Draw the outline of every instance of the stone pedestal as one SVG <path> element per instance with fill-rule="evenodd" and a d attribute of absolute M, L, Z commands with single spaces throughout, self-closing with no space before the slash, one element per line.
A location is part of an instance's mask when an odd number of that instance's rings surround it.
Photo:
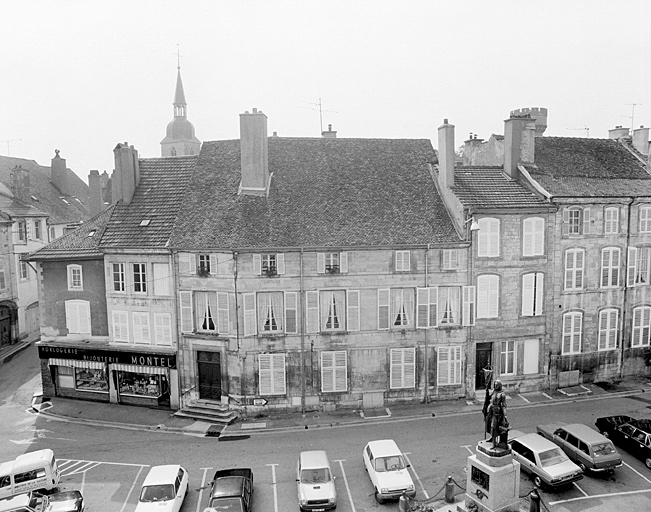
<path fill-rule="evenodd" d="M 468 457 L 466 495 L 466 510 L 472 510 L 476 504 L 478 511 L 495 512 L 519 512 L 520 473 L 520 464 L 513 459 L 510 448 L 493 448 L 491 441 L 481 441 L 476 447 L 476 454 Z"/>

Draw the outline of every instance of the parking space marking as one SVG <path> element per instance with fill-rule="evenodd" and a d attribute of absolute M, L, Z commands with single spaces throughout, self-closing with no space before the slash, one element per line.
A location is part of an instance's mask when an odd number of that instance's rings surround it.
<path fill-rule="evenodd" d="M 518 395 L 521 399 L 527 403 L 531 403 L 530 400 L 529 400 L 521 394 L 518 394 Z"/>
<path fill-rule="evenodd" d="M 413 473 L 422 489 L 423 493 L 424 494 L 426 499 L 429 499 L 429 496 L 412 464 L 411 463 L 407 455 L 411 453 L 412 452 L 406 452 L 402 454 L 406 457 L 407 462 L 410 466 Z"/>
<path fill-rule="evenodd" d="M 205 487 L 206 478 L 207 472 L 213 469 L 212 467 L 208 467 L 206 468 L 199 468 L 204 471 L 203 472 L 202 478 L 201 485 L 199 489 L 199 496 L 196 509 L 196 512 L 200 512 L 201 505 L 202 501 L 203 491 Z"/>
<path fill-rule="evenodd" d="M 268 464 L 266 465 L 271 467 L 272 475 L 272 483 L 274 499 L 274 508 L 275 512 L 278 512 L 278 505 L 277 486 L 276 479 L 275 466 L 277 466 L 280 464 Z"/>
<path fill-rule="evenodd" d="M 588 497 L 588 494 L 580 488 L 576 482 L 573 482 L 573 485 L 586 497 Z"/>
<path fill-rule="evenodd" d="M 472 449 L 471 448 L 472 445 L 463 445 L 459 447 L 461 448 L 465 448 L 471 455 L 474 455 L 474 453 Z"/>
<path fill-rule="evenodd" d="M 65 467 L 61 472 L 61 476 L 70 476 L 75 474 L 84 473 L 102 464 L 98 462 L 93 462 L 79 461 L 82 465 L 69 472 L 67 471 L 76 465 L 77 467 L 79 463 L 73 464 L 75 465 Z"/>
<path fill-rule="evenodd" d="M 345 458 L 341 460 L 335 460 L 335 462 L 338 462 L 340 467 L 348 495 L 351 506 L 352 512 L 356 512 L 356 510 L 353 501 L 352 496 L 346 475 L 343 465 L 343 462 L 345 462 Z"/>
<path fill-rule="evenodd" d="M 647 493 L 651 492 L 651 489 L 641 489 L 643 490 L 630 491 L 626 491 L 607 494 L 594 495 L 588 496 L 589 495 L 584 496 L 551 502 L 548 503 L 549 506 L 553 505 L 566 503 L 576 501 L 580 501 L 593 498 L 598 499 L 619 496 L 629 495 L 636 494 Z"/>
<path fill-rule="evenodd" d="M 132 485 L 131 486 L 120 511 L 120 512 L 124 512 L 124 510 L 128 503 L 131 493 L 132 493 L 137 481 L 138 481 L 140 475 L 145 466 L 141 465 L 135 478 Z"/>
<path fill-rule="evenodd" d="M 623 464 L 634 472 L 639 476 L 649 483 L 651 484 L 651 480 L 646 477 L 639 472 L 634 468 L 625 462 L 623 462 Z"/>

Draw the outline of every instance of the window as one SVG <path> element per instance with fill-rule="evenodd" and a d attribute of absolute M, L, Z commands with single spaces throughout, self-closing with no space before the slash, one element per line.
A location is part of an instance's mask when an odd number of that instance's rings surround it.
<path fill-rule="evenodd" d="M 360 294 L 359 290 L 347 290 L 347 331 L 360 331 Z"/>
<path fill-rule="evenodd" d="M 437 385 L 441 386 L 450 385 L 458 385 L 462 384 L 461 375 L 461 347 L 457 346 L 453 347 L 437 347 Z"/>
<path fill-rule="evenodd" d="M 651 253 L 651 247 L 629 247 L 628 252 L 627 286 L 648 285 L 651 281 L 650 269 Z"/>
<path fill-rule="evenodd" d="M 156 345 L 172 345 L 171 315 L 168 313 L 154 313 L 154 338 Z"/>
<path fill-rule="evenodd" d="M 76 300 L 65 301 L 66 323 L 69 334 L 91 334 L 90 305 L 88 301 Z"/>
<path fill-rule="evenodd" d="M 460 296 L 460 287 L 438 287 L 438 305 L 439 303 L 438 312 L 439 316 L 438 321 L 439 326 L 452 325 L 461 325 Z"/>
<path fill-rule="evenodd" d="M 133 287 L 135 293 L 147 293 L 146 270 L 146 264 L 142 263 L 133 263 Z"/>
<path fill-rule="evenodd" d="M 54 227 L 51 227 L 50 230 L 50 241 L 54 240 L 56 237 L 56 231 Z"/>
<path fill-rule="evenodd" d="M 125 292 L 125 267 L 124 263 L 113 263 L 112 266 L 113 290 L 117 292 Z"/>
<path fill-rule="evenodd" d="M 6 287 L 6 283 L 7 283 L 6 279 L 5 270 L 5 262 L 4 258 L 0 257 L 0 290 L 4 290 Z"/>
<path fill-rule="evenodd" d="M 19 264 L 19 275 L 21 280 L 28 280 L 30 276 L 29 273 L 29 267 L 26 261 L 20 261 Z"/>
<path fill-rule="evenodd" d="M 582 312 L 570 312 L 563 315 L 563 331 L 562 354 L 571 354 L 580 353 L 582 349 Z"/>
<path fill-rule="evenodd" d="M 199 254 L 199 265 L 197 271 L 198 275 L 209 275 L 211 272 L 211 261 L 210 254 Z"/>
<path fill-rule="evenodd" d="M 499 314 L 499 276 L 495 275 L 480 275 L 477 279 L 477 318 L 497 318 Z"/>
<path fill-rule="evenodd" d="M 601 287 L 606 288 L 611 288 L 619 286 L 620 261 L 620 249 L 618 248 L 611 247 L 602 249 Z"/>
<path fill-rule="evenodd" d="M 651 323 L 651 307 L 646 306 L 642 307 L 633 308 L 633 328 L 631 344 L 632 347 L 647 346 L 650 344 Z"/>
<path fill-rule="evenodd" d="M 500 254 L 500 219 L 484 217 L 479 219 L 478 244 L 478 257 L 498 257 Z"/>
<path fill-rule="evenodd" d="M 286 395 L 285 372 L 285 353 L 279 354 L 261 354 L 258 356 L 259 370 L 259 389 L 260 395 Z"/>
<path fill-rule="evenodd" d="M 285 265 L 284 254 L 279 253 L 277 254 L 253 254 L 253 270 L 256 275 L 265 275 L 272 276 L 278 274 L 285 274 Z"/>
<path fill-rule="evenodd" d="M 522 316 L 540 316 L 543 312 L 544 290 L 544 273 L 529 273 L 522 276 Z"/>
<path fill-rule="evenodd" d="M 83 290 L 82 271 L 82 267 L 79 265 L 67 265 L 67 272 L 68 290 Z"/>
<path fill-rule="evenodd" d="M 523 244 L 522 246 L 523 256 L 535 256 L 544 255 L 545 225 L 544 219 L 541 217 L 532 217 L 523 220 Z"/>
<path fill-rule="evenodd" d="M 277 263 L 275 254 L 263 254 L 261 258 L 261 264 L 262 272 L 267 273 L 277 273 Z"/>
<path fill-rule="evenodd" d="M 343 290 L 331 291 L 320 291 L 319 303 L 320 301 L 320 323 L 321 331 L 342 331 L 346 330 L 345 314 L 346 310 L 345 303 L 345 293 Z"/>
<path fill-rule="evenodd" d="M 409 271 L 411 267 L 410 256 L 410 251 L 395 251 L 395 271 Z"/>
<path fill-rule="evenodd" d="M 321 353 L 321 388 L 322 392 L 347 392 L 347 355 L 346 351 L 325 351 Z"/>
<path fill-rule="evenodd" d="M 153 269 L 153 294 L 156 296 L 170 296 L 170 274 L 169 265 L 166 263 L 153 263 L 152 267 Z"/>
<path fill-rule="evenodd" d="M 585 259 L 584 254 L 584 249 L 568 249 L 565 254 L 565 271 L 564 286 L 565 290 L 577 290 L 583 288 L 584 262 Z"/>
<path fill-rule="evenodd" d="M 179 291 L 180 320 L 181 322 L 181 331 L 185 333 L 193 332 L 194 327 L 193 322 L 192 291 Z"/>
<path fill-rule="evenodd" d="M 401 349 L 390 349 L 390 389 L 411 388 L 415 387 L 415 348 L 403 348 Z"/>
<path fill-rule="evenodd" d="M 317 253 L 317 273 L 329 273 L 333 274 L 340 273 L 344 273 L 348 272 L 348 253 L 344 252 L 341 253 L 337 252 L 332 252 L 328 253 Z"/>
<path fill-rule="evenodd" d="M 133 337 L 135 343 L 146 344 L 151 344 L 150 325 L 149 312 L 132 312 L 133 326 Z"/>
<path fill-rule="evenodd" d="M 615 349 L 617 345 L 618 323 L 618 310 L 614 309 L 605 309 L 599 312 L 599 329 L 598 350 L 606 350 Z"/>
<path fill-rule="evenodd" d="M 284 296 L 285 302 L 285 313 L 284 311 L 285 329 L 286 333 L 298 333 L 298 296 L 297 292 L 285 292 Z"/>
<path fill-rule="evenodd" d="M 515 372 L 514 362 L 515 358 L 515 341 L 501 341 L 500 360 L 500 373 L 503 375 L 513 375 Z"/>
<path fill-rule="evenodd" d="M 390 322 L 393 327 L 413 327 L 414 323 L 413 315 L 414 307 L 414 290 L 410 288 L 406 288 L 404 289 L 391 289 L 391 311 Z"/>
<path fill-rule="evenodd" d="M 615 234 L 619 232 L 619 207 L 606 207 L 604 210 L 604 234 Z"/>
<path fill-rule="evenodd" d="M 539 371 L 539 363 L 540 343 L 538 339 L 528 339 L 524 340 L 523 351 L 523 374 L 537 374 Z"/>
<path fill-rule="evenodd" d="M 639 232 L 646 233 L 651 232 L 651 206 L 641 206 L 639 210 Z"/>
<path fill-rule="evenodd" d="M 429 328 L 437 326 L 438 318 L 438 287 L 433 287 L 429 288 L 417 288 L 417 328 Z"/>
<path fill-rule="evenodd" d="M 34 223 L 34 235 L 36 240 L 41 240 L 41 221 L 39 220 L 35 220 Z"/>
<path fill-rule="evenodd" d="M 113 337 L 114 341 L 119 342 L 128 342 L 129 340 L 128 317 L 128 313 L 125 311 L 118 311 L 114 310 L 112 313 Z"/>
<path fill-rule="evenodd" d="M 262 292 L 257 294 L 258 310 L 257 320 L 258 320 L 258 334 L 271 333 L 278 333 L 283 332 L 284 309 L 283 308 L 283 292 Z"/>
<path fill-rule="evenodd" d="M 574 236 L 590 234 L 590 224 L 591 220 L 589 208 L 584 208 L 574 207 L 563 210 L 563 225 L 562 227 L 563 235 L 568 236 Z"/>
<path fill-rule="evenodd" d="M 18 228 L 18 238 L 19 242 L 26 242 L 27 240 L 27 225 L 25 220 L 19 220 L 17 224 Z"/>
<path fill-rule="evenodd" d="M 459 251 L 456 249 L 442 249 L 442 270 L 454 270 L 458 269 L 459 263 Z"/>
<path fill-rule="evenodd" d="M 229 334 L 229 312 L 228 293 L 224 292 L 195 292 L 194 297 L 195 319 L 195 324 L 198 331 L 202 331 L 223 334 Z"/>

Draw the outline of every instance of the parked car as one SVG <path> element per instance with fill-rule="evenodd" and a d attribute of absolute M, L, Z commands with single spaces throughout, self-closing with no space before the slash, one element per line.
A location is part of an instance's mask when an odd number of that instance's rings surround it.
<path fill-rule="evenodd" d="M 563 486 L 583 478 L 583 471 L 569 459 L 567 455 L 555 444 L 536 433 L 525 434 L 515 431 L 510 433 L 510 438 L 508 442 L 512 450 L 513 457 L 521 464 L 521 469 L 532 476 L 536 486 L 540 488 L 545 485 L 553 488 Z"/>
<path fill-rule="evenodd" d="M 387 499 L 397 499 L 405 492 L 410 497 L 415 497 L 416 493 L 415 487 L 404 458 L 396 443 L 392 440 L 378 440 L 369 442 L 363 450 L 363 461 L 374 488 L 376 501 L 381 504 Z"/>
<path fill-rule="evenodd" d="M 299 507 L 301 511 L 307 511 L 322 512 L 326 510 L 336 508 L 337 498 L 335 484 L 335 476 L 332 475 L 328 457 L 325 451 L 319 450 L 317 451 L 304 451 L 299 454 L 297 466 L 297 486 Z"/>
<path fill-rule="evenodd" d="M 595 424 L 598 430 L 605 436 L 611 439 L 616 445 L 621 447 L 631 454 L 644 461 L 647 468 L 651 469 L 651 420 L 635 419 L 628 416 L 612 416 L 598 418 Z"/>
<path fill-rule="evenodd" d="M 188 491 L 189 481 L 189 477 L 187 471 L 179 465 L 164 465 L 152 467 L 144 480 L 138 502 L 135 512 L 179 512 L 181 508 L 183 501 Z"/>
<path fill-rule="evenodd" d="M 252 505 L 253 483 L 253 474 L 251 468 L 235 468 L 233 469 L 220 470 L 216 472 L 210 485 L 211 487 L 209 495 L 209 506 L 208 510 L 213 509 L 222 512 L 251 512 Z"/>
<path fill-rule="evenodd" d="M 0 498 L 0 512 L 41 512 L 42 508 L 42 502 L 41 495 L 35 492 L 29 492 L 3 498 Z"/>
<path fill-rule="evenodd" d="M 615 468 L 622 466 L 622 457 L 616 450 L 611 441 L 585 424 L 572 424 L 556 423 L 558 424 L 538 425 L 537 432 L 560 447 L 568 456 L 576 464 L 585 472 L 589 470 L 596 472 L 613 472 Z"/>
<path fill-rule="evenodd" d="M 43 497 L 43 512 L 84 512 L 84 500 L 81 492 L 77 490 L 71 491 L 63 491 L 54 493 Z"/>

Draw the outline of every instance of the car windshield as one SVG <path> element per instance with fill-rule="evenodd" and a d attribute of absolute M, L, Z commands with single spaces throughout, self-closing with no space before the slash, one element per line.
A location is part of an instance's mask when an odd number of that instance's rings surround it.
<path fill-rule="evenodd" d="M 317 469 L 305 469 L 301 471 L 301 483 L 325 483 L 331 481 L 329 469 L 325 468 L 321 468 Z"/>
<path fill-rule="evenodd" d="M 375 459 L 374 464 L 376 472 L 398 471 L 399 470 L 405 469 L 405 464 L 402 456 L 392 456 L 388 457 L 382 457 Z"/>
<path fill-rule="evenodd" d="M 240 498 L 215 498 L 210 501 L 209 506 L 214 509 L 218 511 L 239 512 L 243 512 L 242 501 Z"/>
<path fill-rule="evenodd" d="M 558 448 L 554 448 L 539 453 L 539 456 L 542 467 L 547 467 L 562 463 L 570 459 Z"/>
<path fill-rule="evenodd" d="M 595 456 L 607 455 L 610 454 L 615 453 L 615 450 L 611 443 L 599 443 L 601 444 L 593 445 L 593 448 Z"/>
<path fill-rule="evenodd" d="M 141 502 L 146 502 L 165 501 L 169 500 L 174 499 L 175 495 L 174 488 L 173 484 L 166 484 L 162 485 L 157 485 L 147 486 L 143 487 L 141 492 L 140 499 Z"/>

